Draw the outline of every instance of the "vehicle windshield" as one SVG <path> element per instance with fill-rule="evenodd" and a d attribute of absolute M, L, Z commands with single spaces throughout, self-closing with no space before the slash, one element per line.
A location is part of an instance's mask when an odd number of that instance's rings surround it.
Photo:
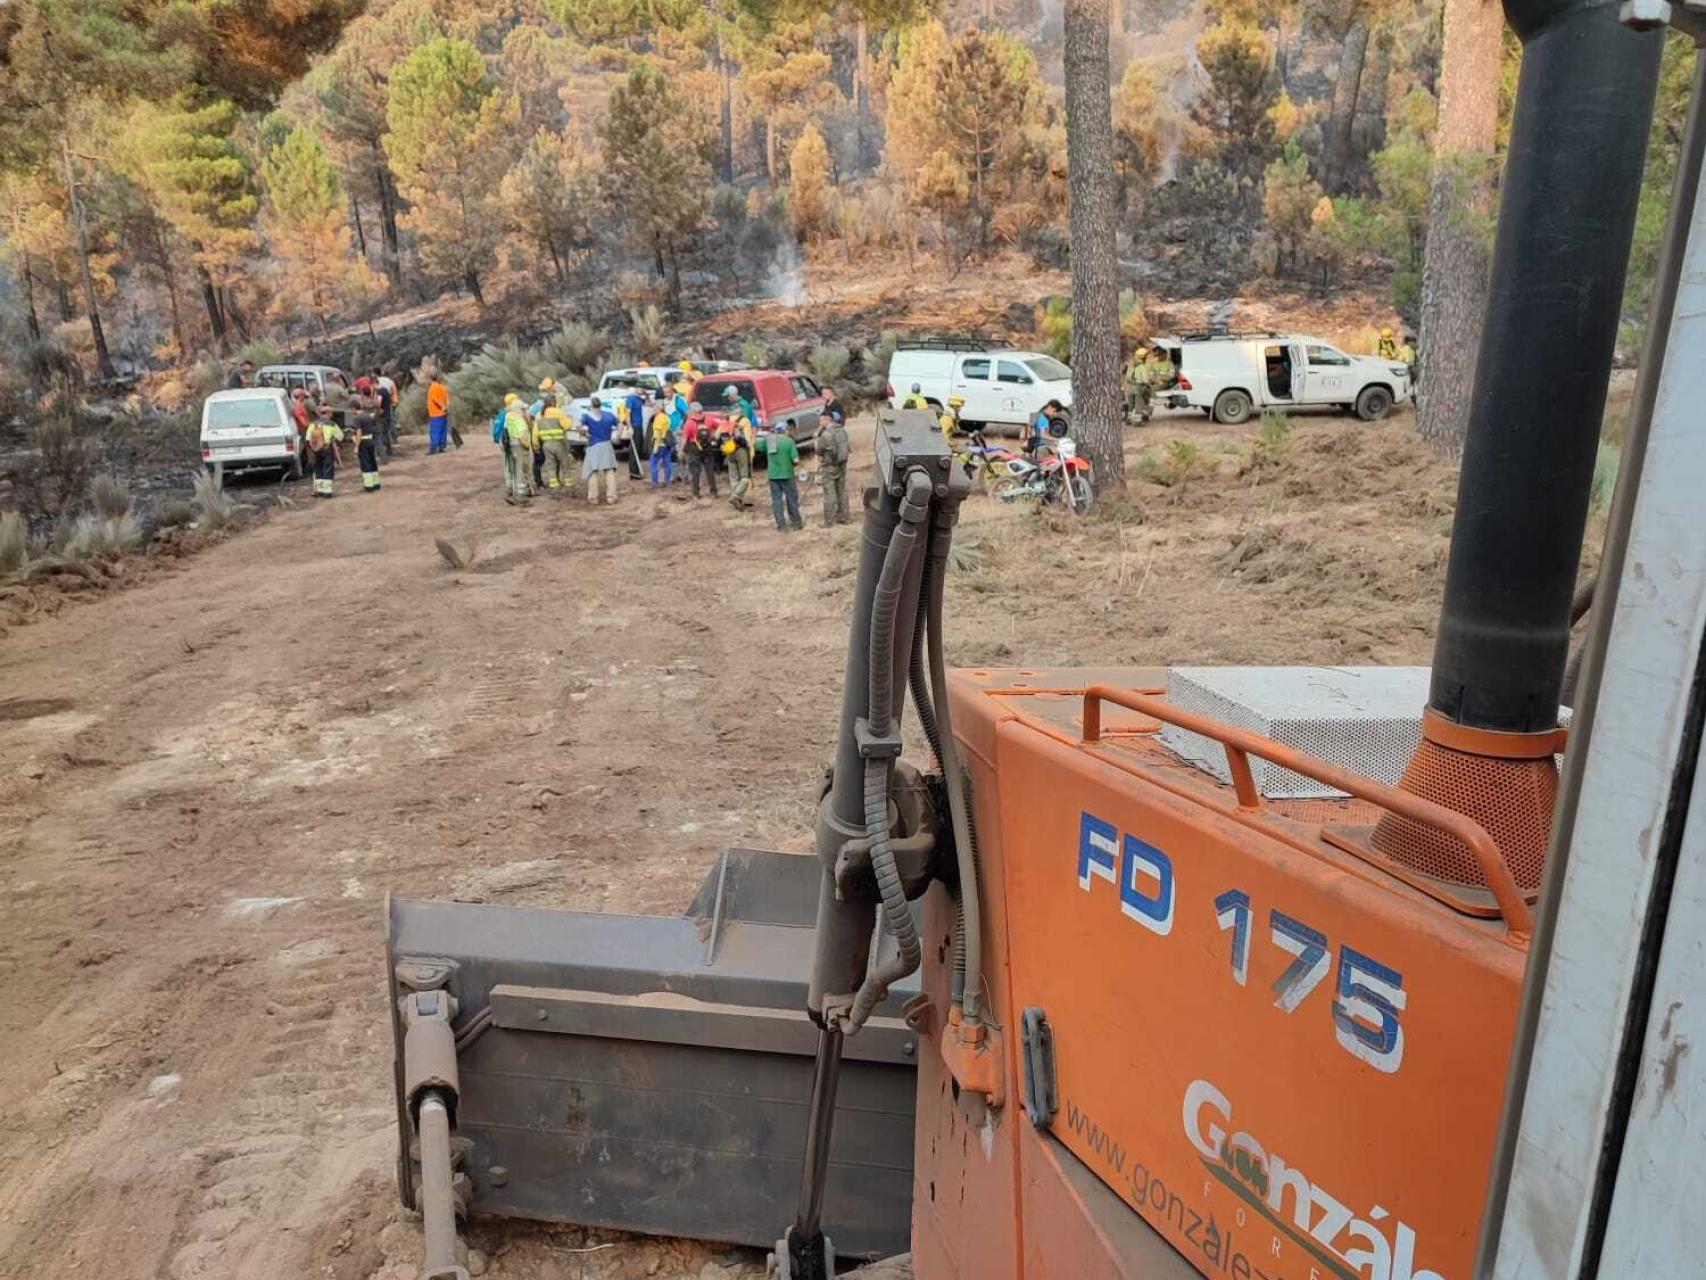
<path fill-rule="evenodd" d="M 1047 356 L 1039 356 L 1025 359 L 1026 366 L 1042 381 L 1069 381 L 1071 375 L 1068 367 L 1059 361 Z"/>
<path fill-rule="evenodd" d="M 269 398 L 212 401 L 207 404 L 206 425 L 209 429 L 241 427 L 278 427 L 281 421 L 276 402 Z"/>
<path fill-rule="evenodd" d="M 657 375 L 617 374 L 607 374 L 599 390 L 611 390 L 637 388 L 645 391 L 654 392 L 660 389 L 661 383 Z"/>

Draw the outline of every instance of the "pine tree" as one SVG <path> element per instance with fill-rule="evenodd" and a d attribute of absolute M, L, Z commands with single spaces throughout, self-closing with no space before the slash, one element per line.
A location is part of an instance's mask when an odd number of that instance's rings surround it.
<path fill-rule="evenodd" d="M 704 156 L 713 146 L 704 119 L 680 102 L 659 70 L 642 62 L 611 94 L 601 135 L 603 193 L 610 206 L 621 211 L 631 239 L 651 253 L 659 277 L 668 279 L 672 305 L 680 305 L 680 258 L 687 239 L 700 222 L 711 175 Z M 661 184 L 654 181 L 660 156 L 669 158 L 670 182 Z"/>
<path fill-rule="evenodd" d="M 231 101 L 216 100 L 200 107 L 182 103 L 160 109 L 143 103 L 134 111 L 131 122 L 142 180 L 160 214 L 191 247 L 201 281 L 204 303 L 216 344 L 223 349 L 229 323 L 240 322 L 227 289 L 231 273 L 256 246 L 254 219 L 259 204 L 251 186 L 249 160 L 232 139 L 241 114 Z"/>
<path fill-rule="evenodd" d="M 950 193 L 964 190 L 965 214 L 976 222 L 979 248 L 986 246 L 995 201 L 1024 175 L 1028 143 L 1027 130 L 1040 125 L 1042 117 L 1042 84 L 1033 53 L 1005 32 L 970 29 L 950 39 L 940 22 L 930 20 L 903 34 L 888 97 L 889 168 L 906 177 L 914 202 L 948 214 Z M 958 173 L 954 182 L 945 181 L 944 165 Z"/>
<path fill-rule="evenodd" d="M 1252 26 L 1224 21 L 1203 34 L 1195 48 L 1209 82 L 1192 108 L 1192 118 L 1213 135 L 1217 162 L 1237 188 L 1239 206 L 1249 209 L 1262 172 L 1275 151 L 1275 122 L 1271 111 L 1279 101 L 1280 87 L 1274 69 L 1272 49 L 1266 37 Z"/>
<path fill-rule="evenodd" d="M 373 284 L 364 278 L 371 269 L 351 252 L 351 231 L 345 216 L 345 202 L 335 170 L 319 140 L 305 128 L 295 127 L 267 157 L 261 169 L 269 203 L 268 232 L 274 254 L 286 266 L 286 277 L 274 295 L 283 310 L 297 310 L 303 300 L 324 335 L 328 309 L 356 291 L 366 296 Z"/>
<path fill-rule="evenodd" d="M 802 239 L 809 240 L 821 232 L 827 219 L 831 179 L 831 163 L 827 144 L 815 124 L 808 124 L 789 154 L 788 209 L 795 231 Z"/>
<path fill-rule="evenodd" d="M 394 71 L 390 83 L 384 144 L 400 188 L 412 208 L 402 221 L 420 235 L 422 261 L 431 272 L 463 281 L 478 303 L 485 305 L 479 276 L 492 264 L 503 220 L 497 189 L 514 151 L 510 140 L 519 124 L 519 104 L 494 84 L 477 49 L 467 41 L 440 37 L 418 46 Z"/>
<path fill-rule="evenodd" d="M 595 210 L 596 194 L 589 169 L 572 150 L 567 139 L 543 132 L 534 134 L 502 182 L 502 199 L 513 229 L 549 259 L 558 282 L 566 282 L 570 255 L 591 241 L 591 220 Z"/>

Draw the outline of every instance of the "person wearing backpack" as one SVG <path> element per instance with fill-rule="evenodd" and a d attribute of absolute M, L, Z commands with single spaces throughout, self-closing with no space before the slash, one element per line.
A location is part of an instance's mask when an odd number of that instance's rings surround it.
<path fill-rule="evenodd" d="M 512 505 L 524 505 L 535 495 L 532 480 L 532 457 L 534 450 L 534 429 L 518 394 L 508 392 L 504 399 L 504 406 L 494 427 L 494 439 L 501 437 L 506 459 L 506 502 Z"/>
<path fill-rule="evenodd" d="M 333 491 L 339 441 L 343 440 L 343 431 L 335 420 L 333 407 L 329 403 L 320 405 L 316 419 L 309 427 L 304 438 L 304 444 L 314 477 L 314 495 L 317 499 L 334 497 Z"/>
<path fill-rule="evenodd" d="M 683 431 L 683 456 L 687 467 L 692 496 L 695 500 L 699 499 L 702 478 L 709 485 L 709 497 L 718 498 L 717 479 L 717 450 L 713 432 L 705 419 L 702 406 L 697 402 L 692 402 Z"/>
<path fill-rule="evenodd" d="M 827 400 L 816 438 L 819 477 L 824 499 L 824 524 L 831 525 L 850 523 L 846 491 L 846 475 L 850 449 L 850 442 L 841 405 L 830 388 L 824 388 Z"/>

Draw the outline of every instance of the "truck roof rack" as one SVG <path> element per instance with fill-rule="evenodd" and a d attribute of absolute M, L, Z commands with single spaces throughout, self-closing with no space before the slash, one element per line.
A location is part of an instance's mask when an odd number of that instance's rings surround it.
<path fill-rule="evenodd" d="M 1181 331 L 1177 333 L 1165 336 L 1181 341 L 1239 340 L 1262 339 L 1281 339 L 1290 336 L 1273 330 L 1258 330 L 1238 331 L 1211 328 L 1204 330 Z"/>
<path fill-rule="evenodd" d="M 896 340 L 896 350 L 976 351 L 991 350 L 1013 350 L 1010 343 L 989 338 L 924 335 L 915 337 L 901 337 Z"/>

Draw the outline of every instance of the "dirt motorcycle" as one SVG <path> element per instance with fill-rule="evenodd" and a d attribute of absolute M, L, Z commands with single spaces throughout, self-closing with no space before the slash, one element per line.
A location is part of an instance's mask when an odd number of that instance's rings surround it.
<path fill-rule="evenodd" d="M 1016 455 L 990 464 L 989 493 L 999 501 L 1007 502 L 1035 498 L 1047 503 L 1064 505 L 1081 514 L 1089 510 L 1094 500 L 1093 469 L 1089 460 L 1077 456 L 1075 443 L 1068 437 L 1040 447 L 1034 459 Z"/>

